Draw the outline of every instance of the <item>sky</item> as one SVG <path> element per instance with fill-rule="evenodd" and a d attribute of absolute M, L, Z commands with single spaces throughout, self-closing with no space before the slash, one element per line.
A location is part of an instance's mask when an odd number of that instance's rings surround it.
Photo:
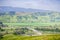
<path fill-rule="evenodd" d="M 28 8 L 37 9 L 50 10 L 55 11 L 59 11 L 60 13 L 60 0 L 0 0 L 0 6 L 9 6 L 14 7 L 18 7 L 22 8 L 20 7 L 24 8 Z"/>

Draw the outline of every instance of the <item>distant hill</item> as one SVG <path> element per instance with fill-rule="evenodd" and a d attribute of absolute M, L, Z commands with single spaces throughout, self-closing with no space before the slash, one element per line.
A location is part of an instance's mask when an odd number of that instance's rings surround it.
<path fill-rule="evenodd" d="M 14 7 L 4 6 L 0 6 L 0 15 L 3 15 L 1 16 L 0 17 L 0 21 L 5 22 L 14 22 L 12 23 L 16 22 L 14 23 L 18 22 L 16 23 L 24 22 L 22 23 L 27 22 L 25 23 L 32 22 L 32 23 L 36 22 L 39 23 L 37 22 L 41 23 L 40 22 L 42 23 L 43 22 L 47 23 L 45 22 L 60 22 L 60 12 L 57 12 L 46 10 L 33 9 L 20 8 Z M 12 19 L 13 19 L 13 20 L 12 21 Z"/>
<path fill-rule="evenodd" d="M 37 9 L 25 8 L 14 7 L 6 6 L 0 6 L 0 12 L 7 12 L 11 11 L 20 12 L 45 12 L 49 10 L 43 10 Z"/>

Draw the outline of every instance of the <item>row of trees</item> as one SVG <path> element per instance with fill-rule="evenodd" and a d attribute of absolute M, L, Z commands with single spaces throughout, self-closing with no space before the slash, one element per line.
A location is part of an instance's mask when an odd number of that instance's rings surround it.
<path fill-rule="evenodd" d="M 0 22 L 0 39 L 2 39 L 5 34 L 6 34 L 5 29 L 2 28 L 5 27 L 3 28 L 7 27 L 7 25 L 4 25 L 3 22 Z M 4 34 L 4 32 L 5 32 L 5 33 Z"/>
<path fill-rule="evenodd" d="M 42 28 L 36 27 L 35 29 L 39 31 L 47 31 L 56 32 L 60 32 L 60 29 L 58 28 Z"/>
<path fill-rule="evenodd" d="M 2 29 L 3 23 L 1 21 L 0 24 L 0 39 L 3 38 L 3 34 L 1 32 L 5 30 Z"/>

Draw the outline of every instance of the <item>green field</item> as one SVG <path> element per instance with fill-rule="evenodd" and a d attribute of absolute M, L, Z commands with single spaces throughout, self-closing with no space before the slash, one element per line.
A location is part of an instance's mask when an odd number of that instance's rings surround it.
<path fill-rule="evenodd" d="M 57 23 L 50 22 L 52 23 L 5 23 L 3 24 L 10 25 L 16 25 L 14 26 L 19 25 L 25 25 L 23 26 L 27 25 L 38 26 L 50 26 L 48 25 L 54 26 L 56 23 L 56 25 L 60 25 L 59 21 L 58 23 L 56 22 Z"/>
<path fill-rule="evenodd" d="M 1 40 L 60 40 L 60 34 L 56 35 L 46 35 L 34 36 L 23 36 L 10 34 L 8 34 L 4 36 Z"/>

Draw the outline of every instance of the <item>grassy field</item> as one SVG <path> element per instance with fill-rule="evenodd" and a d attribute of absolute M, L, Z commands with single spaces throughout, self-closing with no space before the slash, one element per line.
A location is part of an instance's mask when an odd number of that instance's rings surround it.
<path fill-rule="evenodd" d="M 60 25 L 60 23 L 55 22 L 57 23 L 50 22 L 52 23 L 5 23 L 3 24 L 10 25 L 16 25 L 14 26 L 19 25 L 27 25 L 38 26 L 50 26 L 48 25 L 54 26 L 56 23 L 56 25 Z"/>
<path fill-rule="evenodd" d="M 4 36 L 3 37 L 1 40 L 60 40 L 60 33 L 58 36 L 57 34 L 55 35 L 56 34 L 52 35 L 46 35 L 34 36 L 23 36 L 10 34 L 8 34 Z"/>

